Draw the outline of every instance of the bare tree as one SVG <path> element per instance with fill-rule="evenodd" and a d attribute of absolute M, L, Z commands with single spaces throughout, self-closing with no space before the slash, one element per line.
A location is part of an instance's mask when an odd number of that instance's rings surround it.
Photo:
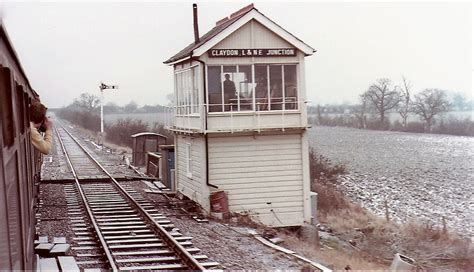
<path fill-rule="evenodd" d="M 398 109 L 398 113 L 399 113 L 402 119 L 402 123 L 404 129 L 407 125 L 407 121 L 410 111 L 411 113 L 411 89 L 412 87 L 410 82 L 404 77 L 403 78 L 403 86 L 401 87 L 400 96 L 400 101 Z"/>
<path fill-rule="evenodd" d="M 367 91 L 363 94 L 368 100 L 371 105 L 375 110 L 379 116 L 379 120 L 381 124 L 385 121 L 386 113 L 390 110 L 396 108 L 400 101 L 400 94 L 397 90 L 397 88 L 392 88 L 390 79 L 383 78 L 377 80 L 376 83 L 372 84 Z"/>
<path fill-rule="evenodd" d="M 354 111 L 353 113 L 358 122 L 359 129 L 360 128 L 367 128 L 367 122 L 368 104 L 368 100 L 366 96 L 362 95 L 360 95 L 360 104 L 359 104 L 354 107 Z"/>
<path fill-rule="evenodd" d="M 435 116 L 439 114 L 447 111 L 451 108 L 445 91 L 437 89 L 426 89 L 415 96 L 413 103 L 412 109 L 415 114 L 419 115 L 422 120 L 426 123 L 426 126 L 429 132 L 431 132 L 432 126 L 435 120 L 434 121 Z"/>
<path fill-rule="evenodd" d="M 450 100 L 452 101 L 452 107 L 456 109 L 457 110 L 462 111 L 466 109 L 468 105 L 468 99 L 465 94 L 464 94 L 460 92 L 455 92 L 457 93 L 452 93 L 451 96 Z"/>
<path fill-rule="evenodd" d="M 73 105 L 83 108 L 88 111 L 92 112 L 99 108 L 100 102 L 100 98 L 97 96 L 92 94 L 86 93 L 82 93 L 79 98 L 74 100 Z"/>

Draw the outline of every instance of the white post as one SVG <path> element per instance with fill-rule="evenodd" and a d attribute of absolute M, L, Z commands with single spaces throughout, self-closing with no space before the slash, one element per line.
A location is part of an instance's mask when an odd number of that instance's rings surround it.
<path fill-rule="evenodd" d="M 101 113 L 101 133 L 105 132 L 104 131 L 104 127 L 103 114 L 103 107 L 104 97 L 103 90 L 101 90 L 101 98 L 100 102 L 101 101 L 100 105 Z"/>

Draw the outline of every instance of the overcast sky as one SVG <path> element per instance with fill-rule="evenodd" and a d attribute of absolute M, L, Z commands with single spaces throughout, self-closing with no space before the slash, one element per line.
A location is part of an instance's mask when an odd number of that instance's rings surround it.
<path fill-rule="evenodd" d="M 100 81 L 119 85 L 119 90 L 108 93 L 105 99 L 123 105 L 133 100 L 140 104 L 166 104 L 166 94 L 173 92 L 173 70 L 162 62 L 193 41 L 192 12 L 192 2 L 131 2 L 119 3 L 107 2 L 19 3 L 0 0 L 0 7 L 5 25 L 16 50 L 32 84 L 49 107 L 58 107 L 68 104 L 82 92 L 99 94 L 98 87 Z M 314 104 L 325 103 L 355 102 L 359 94 L 378 78 L 387 77 L 399 85 L 403 74 L 411 81 L 416 92 L 426 88 L 439 88 L 462 93 L 472 98 L 472 3 L 358 3 L 286 2 L 253 2 L 258 10 L 290 32 L 317 50 L 314 55 L 306 58 L 306 76 L 308 97 Z M 201 35 L 211 29 L 219 20 L 251 2 L 198 2 L 200 31 Z"/>

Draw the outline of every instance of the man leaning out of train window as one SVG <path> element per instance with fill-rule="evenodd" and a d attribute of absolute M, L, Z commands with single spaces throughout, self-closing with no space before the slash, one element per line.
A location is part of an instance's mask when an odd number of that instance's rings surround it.
<path fill-rule="evenodd" d="M 46 115 L 47 108 L 43 104 L 38 101 L 34 101 L 30 106 L 30 115 L 31 137 L 31 141 L 33 145 L 37 150 L 46 155 L 50 153 L 52 148 L 52 129 L 53 125 L 52 121 Z M 44 137 L 41 133 L 40 132 L 44 133 Z"/>

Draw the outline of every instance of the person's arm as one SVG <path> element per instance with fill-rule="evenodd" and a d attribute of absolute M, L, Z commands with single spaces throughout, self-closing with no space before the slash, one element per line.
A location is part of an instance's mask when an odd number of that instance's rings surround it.
<path fill-rule="evenodd" d="M 47 155 L 51 152 L 52 146 L 52 124 L 50 123 L 51 124 L 47 124 L 47 129 L 44 137 L 40 134 L 34 126 L 31 126 L 31 141 L 33 145 L 37 150 L 46 155 Z"/>

